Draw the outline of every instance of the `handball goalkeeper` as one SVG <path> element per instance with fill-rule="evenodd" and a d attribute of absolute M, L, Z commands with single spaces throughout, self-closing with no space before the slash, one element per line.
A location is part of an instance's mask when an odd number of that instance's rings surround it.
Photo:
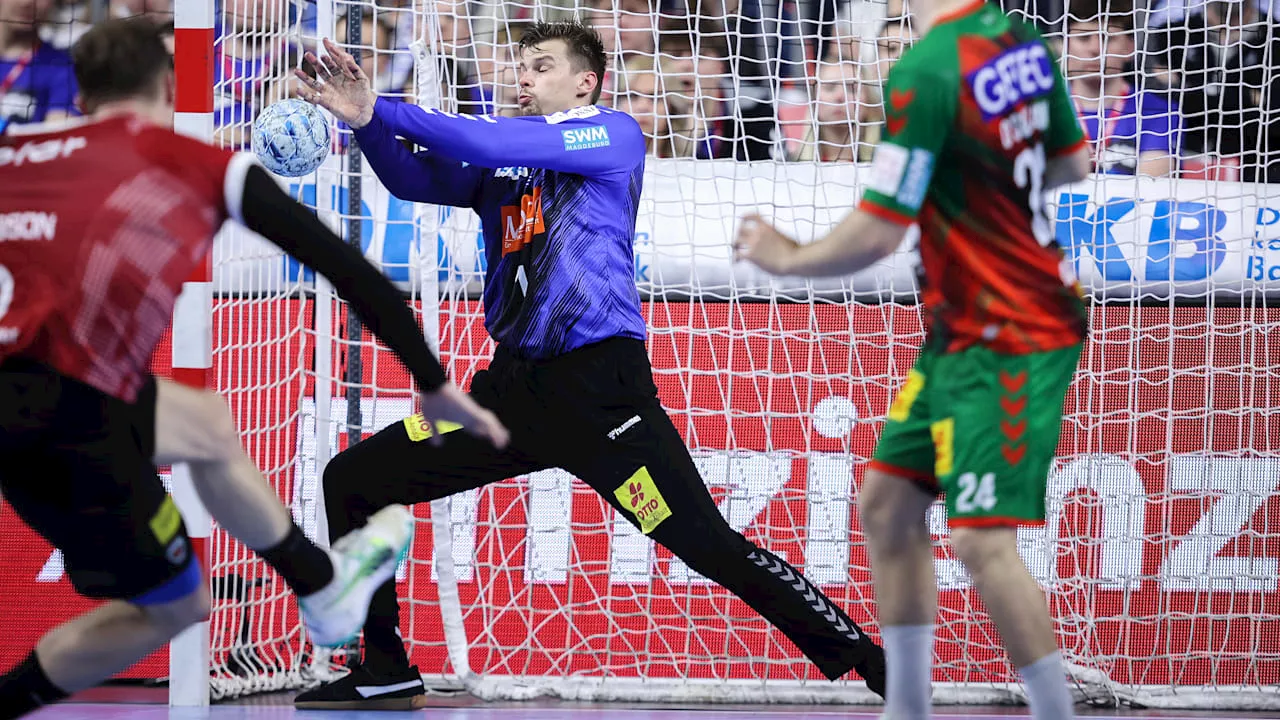
<path fill-rule="evenodd" d="M 511 442 L 502 452 L 466 433 L 448 433 L 433 444 L 410 417 L 345 450 L 329 462 L 323 479 L 330 534 L 338 538 L 386 504 L 426 502 L 526 473 L 559 466 L 582 479 L 640 531 L 674 553 L 692 569 L 734 593 L 784 633 L 832 681 L 856 670 L 874 692 L 884 693 L 884 652 L 839 608 L 783 559 L 749 542 L 722 518 L 677 430 L 659 402 L 645 345 L 646 329 L 633 272 L 633 241 L 644 168 L 645 141 L 637 122 L 627 114 L 596 106 L 607 60 L 598 34 L 579 23 L 536 23 L 521 37 L 518 73 L 520 118 L 456 115 L 378 98 L 353 58 L 326 40 L 327 58 L 305 57 L 316 77 L 297 70 L 300 97 L 325 108 L 352 127 L 361 149 L 383 184 L 401 199 L 473 209 L 482 219 L 487 267 L 483 299 L 487 330 L 497 343 L 490 367 L 472 380 L 471 397 L 494 412 L 511 431 Z M 394 582 L 376 592 L 364 630 L 364 657 L 345 678 L 297 696 L 299 708 L 414 708 L 425 701 L 423 685 L 402 644 Z M 414 154 L 401 144 L 401 137 L 427 149 Z"/>

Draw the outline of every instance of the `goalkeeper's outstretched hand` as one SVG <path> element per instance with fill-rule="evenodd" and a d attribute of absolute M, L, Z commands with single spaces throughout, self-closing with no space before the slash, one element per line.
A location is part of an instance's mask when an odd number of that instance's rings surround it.
<path fill-rule="evenodd" d="M 498 450 L 503 448 L 509 443 L 509 432 L 493 413 L 478 404 L 451 382 L 447 382 L 435 392 L 421 394 L 421 410 L 424 420 L 433 429 L 429 441 L 439 445 L 446 430 L 441 423 L 450 423 L 461 426 L 465 431 L 484 439 L 488 439 Z"/>
<path fill-rule="evenodd" d="M 369 80 L 354 57 L 326 38 L 323 42 L 327 52 L 325 58 L 318 58 L 312 51 L 304 54 L 305 67 L 314 73 L 314 77 L 300 69 L 295 69 L 294 73 L 303 85 L 295 89 L 295 95 L 301 99 L 324 108 L 353 129 L 362 128 L 372 120 L 376 95 Z"/>

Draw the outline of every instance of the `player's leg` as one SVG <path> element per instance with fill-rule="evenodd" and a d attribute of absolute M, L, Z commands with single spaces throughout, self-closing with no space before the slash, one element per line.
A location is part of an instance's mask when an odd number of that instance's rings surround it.
<path fill-rule="evenodd" d="M 885 716 L 897 720 L 904 718 L 928 718 L 930 711 L 934 629 L 937 593 L 931 539 L 925 516 L 936 495 L 934 475 L 934 446 L 930 428 L 934 354 L 925 349 L 891 406 L 882 436 L 865 474 L 859 501 L 860 518 L 868 552 L 875 591 L 877 610 L 888 668 Z"/>
<path fill-rule="evenodd" d="M 1059 350 L 1019 356 L 1000 355 L 980 347 L 947 357 L 946 381 L 952 416 L 939 421 L 954 424 L 940 432 L 938 478 L 946 492 L 952 545 L 968 571 L 1002 637 L 1007 652 L 1024 679 L 1033 717 L 1043 720 L 1075 717 L 1045 596 L 1017 553 L 1016 526 L 1044 523 L 1047 476 L 1059 439 L 1063 400 L 1079 359 L 1079 345 Z"/>
<path fill-rule="evenodd" d="M 155 651 L 188 626 L 207 618 L 210 607 L 209 593 L 197 564 L 193 564 L 194 583 L 181 585 L 185 595 L 151 604 L 142 598 L 126 601 L 110 601 L 51 630 L 42 637 L 34 650 L 20 665 L 0 679 L 0 718 L 21 717 L 19 710 L 28 710 L 63 699 L 68 695 L 97 685 Z M 40 702 L 25 703 L 23 695 L 35 695 Z"/>
<path fill-rule="evenodd" d="M 876 694 L 885 694 L 884 653 L 844 611 L 783 558 L 751 542 L 729 525 L 715 504 L 674 425 L 656 400 L 651 406 L 632 408 L 640 419 L 630 437 L 619 436 L 618 453 L 590 468 L 569 469 L 587 481 L 636 527 L 685 562 L 688 567 L 733 593 L 786 635 L 829 679 L 835 680 L 855 670 Z"/>
<path fill-rule="evenodd" d="M 102 681 L 144 657 L 189 624 L 207 616 L 210 604 L 208 589 L 177 510 L 133 436 L 131 408 L 84 386 L 45 372 L 0 374 L 0 452 L 0 488 L 21 519 L 61 550 L 73 586 L 85 596 L 111 601 L 50 631 L 18 666 L 0 678 L 0 718 L 16 718 Z M 37 477 L 28 468 L 38 467 L 45 471 Z"/>
<path fill-rule="evenodd" d="M 328 462 L 322 479 L 330 535 L 336 537 L 361 523 L 378 508 L 388 504 L 410 504 L 426 502 L 547 467 L 522 450 L 529 446 L 524 424 L 503 410 L 514 398 L 506 393 L 501 407 L 489 387 L 492 370 L 478 373 L 472 382 L 472 395 L 479 403 L 496 411 L 513 433 L 509 447 L 499 452 L 490 443 L 464 432 L 447 432 L 439 446 L 426 441 L 430 434 L 418 415 L 407 418 L 344 450 Z M 297 695 L 295 706 L 305 709 L 412 709 L 423 706 L 425 689 L 417 669 L 411 665 L 400 632 L 400 615 L 394 579 L 386 581 L 373 595 L 363 633 L 363 660 L 347 676 L 327 685 Z"/>
<path fill-rule="evenodd" d="M 934 624 L 937 608 L 932 546 L 925 515 L 935 496 L 906 475 L 868 468 L 860 495 L 859 510 L 872 573 L 877 612 L 887 665 L 886 718 L 927 718 L 930 709 L 933 656 Z"/>
<path fill-rule="evenodd" d="M 394 573 L 396 563 L 411 539 L 412 517 L 404 507 L 385 507 L 367 523 L 362 523 L 341 546 L 341 551 L 325 551 L 307 538 L 244 451 L 226 403 L 214 393 L 160 380 L 147 386 L 136 405 L 140 415 L 136 429 L 145 448 L 151 444 L 147 428 L 154 428 L 154 453 L 158 464 L 186 463 L 201 502 L 222 527 L 269 563 L 299 596 L 300 613 L 313 643 L 335 646 L 353 638 L 364 623 L 371 593 Z"/>
<path fill-rule="evenodd" d="M 139 396 L 140 428 L 154 427 L 154 458 L 157 465 L 187 464 L 196 490 L 206 509 L 217 518 L 220 526 L 252 550 L 260 552 L 280 545 L 296 528 L 289 513 L 243 449 L 238 432 L 225 401 L 215 393 L 189 387 L 163 379 L 157 379 Z M 293 572 L 287 567 L 276 569 L 298 594 L 308 594 L 327 584 L 332 577 L 332 566 L 322 549 L 309 545 L 302 553 L 312 567 Z M 149 406 L 153 417 L 144 417 Z M 154 400 L 147 402 L 148 393 Z"/>
<path fill-rule="evenodd" d="M 735 594 L 791 639 L 828 678 L 836 679 L 855 669 L 877 693 L 883 690 L 883 653 L 839 607 L 782 558 L 753 544 L 730 526 L 716 506 L 681 437 L 658 400 L 644 346 L 640 342 L 614 341 L 611 346 L 583 358 L 584 368 L 562 368 L 556 420 L 568 429 L 559 440 L 563 466 L 589 484 L 640 530 L 684 561 L 689 567 Z"/>

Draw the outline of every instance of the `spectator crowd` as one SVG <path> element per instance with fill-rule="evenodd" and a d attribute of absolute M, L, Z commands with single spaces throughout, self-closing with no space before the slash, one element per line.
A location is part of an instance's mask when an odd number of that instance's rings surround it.
<path fill-rule="evenodd" d="M 362 3 L 335 0 L 335 39 L 361 50 L 362 64 L 380 93 L 472 113 L 513 113 L 516 108 L 515 45 L 526 25 L 536 19 L 581 18 L 599 30 L 611 59 L 600 103 L 632 113 L 647 134 L 649 152 L 656 157 L 821 162 L 866 162 L 882 132 L 884 81 L 894 62 L 918 37 L 907 0 L 838 0 L 374 0 Z M 1060 0 L 1003 0 L 1005 9 L 1038 24 L 1058 53 L 1099 172 L 1280 183 L 1280 30 L 1271 22 L 1280 0 L 1121 0 L 1066 5 Z M 67 50 L 96 17 L 144 14 L 171 20 L 173 0 L 0 0 L 0 122 L 39 122 L 77 114 L 75 81 Z M 316 0 L 216 0 L 215 107 L 218 142 L 231 147 L 248 146 L 248 129 L 258 109 L 289 94 L 288 76 L 303 50 L 315 47 L 320 15 Z M 415 43 L 435 59 L 435 72 L 415 72 Z M 353 7 L 361 14 L 359 42 L 350 34 Z"/>

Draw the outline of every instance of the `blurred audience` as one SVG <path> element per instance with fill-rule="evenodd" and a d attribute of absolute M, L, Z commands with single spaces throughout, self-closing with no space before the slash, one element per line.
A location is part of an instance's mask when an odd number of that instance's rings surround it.
<path fill-rule="evenodd" d="M 396 44 L 396 17 L 399 13 L 366 8 L 361 13 L 361 31 L 359 44 L 361 68 L 370 79 L 375 91 L 381 94 L 401 94 L 406 79 L 395 77 L 394 57 L 399 49 L 408 54 L 407 47 Z M 336 37 L 338 42 L 350 51 L 355 45 L 351 43 L 349 24 L 345 14 L 338 19 Z"/>
<path fill-rule="evenodd" d="M 1021 18 L 1036 25 L 1042 34 L 1060 32 L 1068 8 L 1065 0 L 993 0 L 1007 13 Z M 1122 3 L 1129 3 L 1133 0 L 1106 0 L 1098 5 L 1116 13 Z"/>
<path fill-rule="evenodd" d="M 78 114 L 75 105 L 77 86 L 69 54 L 42 39 L 40 31 L 53 9 L 53 0 L 0 0 L 0 124 L 50 121 Z"/>
<path fill-rule="evenodd" d="M 1252 2 L 1211 1 L 1171 24 L 1147 32 L 1149 74 L 1163 79 L 1181 114 L 1185 148 L 1192 162 L 1184 170 L 1196 176 L 1272 183 L 1280 182 L 1280 40 L 1272 16 Z"/>
<path fill-rule="evenodd" d="M 786 139 L 785 157 L 794 161 L 869 161 L 883 129 L 883 86 L 891 68 L 915 39 L 911 18 L 907 15 L 889 15 L 876 20 L 866 38 L 849 32 L 829 47 L 828 55 L 823 59 L 810 92 L 804 95 L 801 110 L 785 107 L 779 112 Z M 898 0 L 887 9 L 892 13 L 904 13 L 902 1 Z"/>
<path fill-rule="evenodd" d="M 1180 123 L 1176 109 L 1159 89 L 1144 87 L 1131 71 L 1130 65 L 1135 55 L 1135 45 L 1128 15 L 1073 13 L 1064 46 L 1066 73 L 1072 95 L 1090 143 L 1096 172 L 1134 175 L 1169 176 L 1178 168 Z"/>
<path fill-rule="evenodd" d="M 658 18 L 651 7 L 649 0 L 591 0 L 583 19 L 600 33 L 606 52 L 623 64 L 633 56 L 653 56 L 657 45 Z"/>
<path fill-rule="evenodd" d="M 672 137 L 673 156 L 710 159 L 732 157 L 732 109 L 727 99 L 723 82 L 727 73 L 724 48 L 700 47 L 698 53 L 685 38 L 673 36 L 664 43 L 658 67 L 662 77 L 663 97 L 662 105 Z"/>
<path fill-rule="evenodd" d="M 788 140 L 786 158 L 795 161 L 848 162 L 869 162 L 880 130 L 880 116 L 867 101 L 862 74 L 858 65 L 850 62 L 820 63 L 811 112 L 803 124 L 803 134 Z"/>
<path fill-rule="evenodd" d="M 917 38 L 917 34 L 913 27 L 911 16 L 888 16 L 881 25 L 876 37 L 874 58 L 868 63 L 867 74 L 874 83 L 882 86 L 886 80 L 892 67 Z"/>
<path fill-rule="evenodd" d="M 1175 23 L 1184 19 L 1189 15 L 1204 7 L 1206 0 L 1151 0 L 1148 9 L 1148 27 L 1153 30 Z M 1233 0 L 1232 4 L 1251 6 L 1251 9 L 1260 10 L 1264 14 L 1274 17 L 1280 14 L 1280 0 Z"/>
<path fill-rule="evenodd" d="M 435 18 L 439 27 L 435 39 L 435 50 L 447 56 L 456 57 L 461 53 L 465 53 L 472 49 L 473 39 L 477 39 L 473 31 L 470 15 L 465 0 L 427 0 L 435 3 Z"/>
<path fill-rule="evenodd" d="M 618 75 L 620 82 L 617 87 L 615 107 L 631 115 L 640 126 L 646 139 L 646 149 L 649 154 L 661 157 L 675 157 L 670 128 L 670 116 L 666 110 L 666 104 L 659 73 L 655 70 L 653 62 L 649 58 L 638 57 L 631 60 Z"/>
<path fill-rule="evenodd" d="M 884 19 L 875 38 L 874 45 L 870 46 L 870 52 L 861 55 L 862 75 L 864 87 L 863 94 L 872 114 L 868 118 L 875 122 L 883 122 L 884 88 L 890 71 L 896 62 L 918 37 L 910 15 L 889 15 Z"/>
<path fill-rule="evenodd" d="M 447 109 L 473 113 L 515 113 L 517 43 L 522 29 L 535 19 L 581 18 L 598 28 L 611 58 L 600 103 L 630 112 L 644 128 L 650 153 L 659 157 L 830 162 L 866 162 L 883 124 L 883 83 L 894 63 L 916 38 L 907 0 L 539 0 L 538 6 L 492 0 L 373 0 L 362 6 L 362 65 L 381 93 L 439 103 Z M 994 0 L 1038 23 L 1061 53 L 1072 95 L 1092 146 L 1097 172 L 1280 182 L 1280 36 L 1272 19 L 1280 0 L 1153 0 L 1141 56 L 1137 51 L 1129 0 L 1065 10 L 1063 0 Z M 147 15 L 171 20 L 174 0 L 101 0 L 95 16 L 88 0 L 0 0 L 0 119 L 31 123 L 76 114 L 74 77 L 66 50 L 96 16 Z M 244 147 L 255 112 L 286 94 L 288 70 L 298 63 L 299 44 L 314 41 L 316 10 L 280 0 L 218 0 L 214 69 L 217 140 L 230 147 Z M 430 54 L 441 94 L 419 93 L 412 42 L 432 37 Z M 347 23 L 338 19 L 336 40 L 347 39 Z M 338 0 L 339 16 L 352 3 Z"/>
<path fill-rule="evenodd" d="M 42 27 L 41 34 L 43 39 L 58 48 L 68 50 L 91 26 L 94 20 L 92 4 L 87 2 L 76 3 L 66 2 L 58 5 L 52 14 L 50 21 Z M 150 17 L 158 22 L 165 23 L 172 21 L 174 17 L 172 0 L 106 0 L 106 7 L 103 13 L 105 17 L 123 18 L 141 15 Z"/>
<path fill-rule="evenodd" d="M 259 109 L 288 96 L 288 73 L 298 62 L 298 48 L 290 42 L 286 33 L 289 26 L 289 6 L 273 0 L 226 0 L 215 31 L 218 37 L 214 50 L 214 83 L 215 143 L 227 148 L 245 148 L 249 146 L 251 125 Z"/>

